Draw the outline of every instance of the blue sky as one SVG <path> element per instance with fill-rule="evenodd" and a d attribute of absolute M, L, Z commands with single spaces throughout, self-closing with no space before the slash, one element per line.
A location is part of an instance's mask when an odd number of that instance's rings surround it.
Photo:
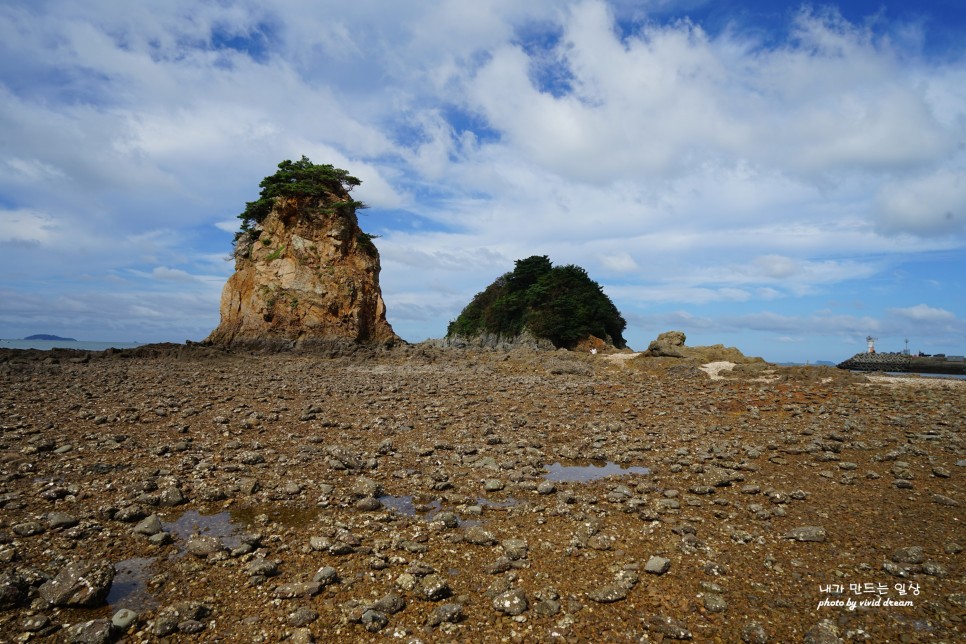
<path fill-rule="evenodd" d="M 218 1 L 0 0 L 0 338 L 48 332 L 86 340 L 199 341 L 217 325 L 220 290 L 234 267 L 227 260 L 237 215 L 279 161 L 302 156 L 344 168 L 364 181 L 354 194 L 371 206 L 359 215 L 363 229 L 380 236 L 383 292 L 392 326 L 410 342 L 439 336 L 472 296 L 523 257 L 547 254 L 555 264 L 577 263 L 602 285 L 629 322 L 625 338 L 638 350 L 666 329 L 684 330 L 690 344 L 725 344 L 774 361 L 841 360 L 863 349 L 866 335 L 878 336 L 880 350 L 914 350 L 966 354 L 966 6 L 960 1 L 830 3 L 591 0 L 357 2 L 229 0 Z"/>

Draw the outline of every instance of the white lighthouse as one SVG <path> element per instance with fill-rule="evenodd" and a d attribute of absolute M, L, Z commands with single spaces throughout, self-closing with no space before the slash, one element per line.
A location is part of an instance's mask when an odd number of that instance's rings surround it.
<path fill-rule="evenodd" d="M 868 349 L 867 352 L 869 354 L 876 354 L 875 345 L 876 338 L 871 336 L 867 336 Z"/>

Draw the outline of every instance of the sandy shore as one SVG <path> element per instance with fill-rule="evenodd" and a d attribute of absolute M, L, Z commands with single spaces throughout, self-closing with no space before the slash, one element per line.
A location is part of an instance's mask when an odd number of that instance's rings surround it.
<path fill-rule="evenodd" d="M 231 355 L 201 348 L 97 354 L 0 351 L 0 641 L 256 641 L 537 641 L 956 642 L 966 638 L 964 568 L 966 383 L 928 379 L 879 379 L 819 368 L 744 370 L 676 361 L 553 353 L 476 353 L 409 347 L 386 354 L 334 358 L 300 355 Z"/>

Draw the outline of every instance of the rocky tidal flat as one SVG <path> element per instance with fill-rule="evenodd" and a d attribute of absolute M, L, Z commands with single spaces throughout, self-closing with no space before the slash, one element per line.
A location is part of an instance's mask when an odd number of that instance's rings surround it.
<path fill-rule="evenodd" d="M 966 638 L 966 589 L 964 583 L 966 440 L 966 381 L 870 378 L 828 368 L 780 368 L 762 364 L 710 370 L 688 360 L 552 352 L 455 350 L 418 345 L 351 355 L 231 352 L 207 347 L 175 346 L 88 354 L 76 351 L 0 351 L 0 641 L 483 641 L 958 642 Z"/>

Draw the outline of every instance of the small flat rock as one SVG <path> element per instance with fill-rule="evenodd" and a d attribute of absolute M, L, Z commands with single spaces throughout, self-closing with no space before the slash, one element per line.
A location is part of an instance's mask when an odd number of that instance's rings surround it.
<path fill-rule="evenodd" d="M 368 512 L 381 510 L 383 506 L 382 502 L 373 497 L 365 497 L 358 500 L 355 504 L 355 508 L 358 510 Z"/>
<path fill-rule="evenodd" d="M 900 549 L 893 553 L 891 557 L 892 561 L 897 563 L 920 564 L 925 561 L 925 557 L 923 548 L 919 546 L 912 546 Z"/>
<path fill-rule="evenodd" d="M 167 507 L 174 507 L 186 503 L 186 499 L 179 488 L 175 486 L 169 486 L 162 491 L 159 500 L 160 505 Z"/>
<path fill-rule="evenodd" d="M 504 489 L 504 484 L 501 480 L 497 479 L 486 479 L 483 484 L 484 490 L 490 492 L 499 491 Z"/>
<path fill-rule="evenodd" d="M 689 629 L 681 622 L 669 617 L 660 615 L 654 615 L 648 621 L 646 625 L 649 631 L 662 634 L 665 638 L 675 640 L 691 640 L 693 636 Z"/>
<path fill-rule="evenodd" d="M 288 599 L 310 597 L 317 595 L 324 586 L 319 582 L 292 582 L 294 583 L 283 584 L 276 588 L 274 594 L 277 598 Z"/>
<path fill-rule="evenodd" d="M 451 529 L 459 527 L 459 518 L 454 512 L 445 511 L 437 514 L 433 519 L 433 523 L 441 523 L 447 528 Z"/>
<path fill-rule="evenodd" d="M 512 560 L 517 560 L 526 558 L 528 554 L 528 546 L 526 541 L 522 539 L 507 539 L 502 542 L 501 545 L 507 557 Z"/>
<path fill-rule="evenodd" d="M 20 629 L 25 632 L 30 633 L 35 633 L 41 631 L 49 626 L 51 622 L 50 618 L 47 616 L 42 614 L 27 616 L 20 624 Z"/>
<path fill-rule="evenodd" d="M 108 560 L 90 561 L 76 561 L 62 568 L 54 578 L 41 585 L 38 591 L 41 598 L 51 605 L 71 607 L 86 606 L 95 606 L 103 603 L 108 594 L 115 575 L 115 568 Z"/>
<path fill-rule="evenodd" d="M 122 631 L 127 630 L 130 626 L 136 622 L 139 616 L 135 611 L 125 608 L 121 608 L 115 612 L 111 619 L 111 621 L 114 627 Z"/>
<path fill-rule="evenodd" d="M 429 617 L 428 624 L 432 626 L 437 626 L 443 623 L 456 623 L 465 618 L 463 606 L 457 603 L 445 603 L 438 606 Z"/>
<path fill-rule="evenodd" d="M 541 495 L 547 495 L 552 494 L 556 492 L 556 487 L 554 483 L 550 481 L 542 481 L 536 488 L 537 493 Z"/>
<path fill-rule="evenodd" d="M 671 561 L 667 558 L 656 556 L 651 556 L 646 563 L 644 568 L 645 572 L 652 574 L 661 575 L 665 574 L 670 569 Z"/>
<path fill-rule="evenodd" d="M 526 594 L 523 589 L 517 588 L 509 590 L 498 595 L 493 599 L 492 604 L 494 610 L 510 616 L 515 616 L 520 615 L 528 610 L 529 606 L 529 602 Z"/>
<path fill-rule="evenodd" d="M 705 609 L 712 613 L 723 612 L 728 609 L 728 604 L 724 597 L 721 594 L 708 592 L 704 595 L 703 602 Z"/>
<path fill-rule="evenodd" d="M 36 521 L 29 521 L 17 524 L 12 527 L 12 531 L 19 536 L 24 537 L 29 537 L 43 534 L 46 530 L 42 524 Z"/>
<path fill-rule="evenodd" d="M 934 561 L 927 561 L 922 564 L 921 569 L 922 573 L 930 576 L 941 577 L 946 577 L 948 574 L 946 567 L 939 563 Z"/>
<path fill-rule="evenodd" d="M 493 545 L 497 543 L 495 536 L 489 531 L 479 526 L 472 526 L 464 533 L 464 540 L 469 543 L 476 545 L 489 546 Z"/>
<path fill-rule="evenodd" d="M 373 633 L 381 630 L 387 626 L 389 622 L 388 616 L 384 613 L 377 610 L 370 609 L 365 611 L 362 615 L 361 621 L 366 630 Z"/>
<path fill-rule="evenodd" d="M 601 603 L 610 603 L 625 600 L 630 590 L 626 587 L 617 583 L 611 583 L 587 593 L 587 597 L 596 602 Z"/>
<path fill-rule="evenodd" d="M 819 526 L 802 526 L 791 530 L 785 533 L 784 537 L 790 539 L 801 542 L 824 542 L 826 538 L 826 533 L 825 529 Z"/>
<path fill-rule="evenodd" d="M 830 620 L 824 619 L 807 631 L 803 639 L 803 644 L 841 644 L 845 641 L 839 637 L 839 628 Z"/>
<path fill-rule="evenodd" d="M 59 512 L 55 511 L 47 514 L 46 518 L 48 526 L 52 529 L 63 529 L 73 527 L 79 524 L 78 519 L 71 515 L 63 512 Z"/>
<path fill-rule="evenodd" d="M 447 597 L 452 593 L 446 580 L 438 575 L 434 574 L 429 574 L 419 580 L 418 585 L 418 592 L 421 597 L 430 601 L 438 601 Z"/>
<path fill-rule="evenodd" d="M 318 619 L 319 613 L 313 608 L 306 606 L 302 606 L 289 613 L 286 620 L 288 625 L 297 628 L 304 627 Z"/>
<path fill-rule="evenodd" d="M 178 623 L 178 631 L 187 634 L 196 634 L 205 630 L 206 626 L 204 622 L 197 620 L 185 620 Z"/>
<path fill-rule="evenodd" d="M 755 621 L 750 621 L 742 629 L 741 635 L 742 641 L 746 644 L 768 644 L 768 635 L 761 623 Z"/>
<path fill-rule="evenodd" d="M 66 641 L 87 644 L 106 644 L 113 640 L 113 625 L 110 619 L 102 618 L 72 625 L 65 631 Z"/>
<path fill-rule="evenodd" d="M 390 615 L 400 612 L 406 608 L 406 603 L 402 596 L 396 593 L 392 592 L 379 599 L 371 608 Z"/>
<path fill-rule="evenodd" d="M 357 496 L 365 498 L 366 497 L 375 497 L 382 496 L 384 493 L 383 486 L 379 483 L 366 477 L 359 477 L 354 483 L 352 487 L 352 493 Z"/>
<path fill-rule="evenodd" d="M 189 553 L 199 558 L 206 558 L 226 550 L 225 546 L 215 537 L 204 535 L 194 535 L 186 542 L 186 548 Z"/>
<path fill-rule="evenodd" d="M 153 514 L 138 522 L 133 529 L 134 533 L 150 536 L 154 535 L 162 531 L 162 523 L 158 515 Z"/>
<path fill-rule="evenodd" d="M 278 574 L 278 567 L 275 562 L 264 558 L 256 558 L 249 563 L 246 567 L 246 573 L 252 576 L 267 577 L 271 577 Z"/>

